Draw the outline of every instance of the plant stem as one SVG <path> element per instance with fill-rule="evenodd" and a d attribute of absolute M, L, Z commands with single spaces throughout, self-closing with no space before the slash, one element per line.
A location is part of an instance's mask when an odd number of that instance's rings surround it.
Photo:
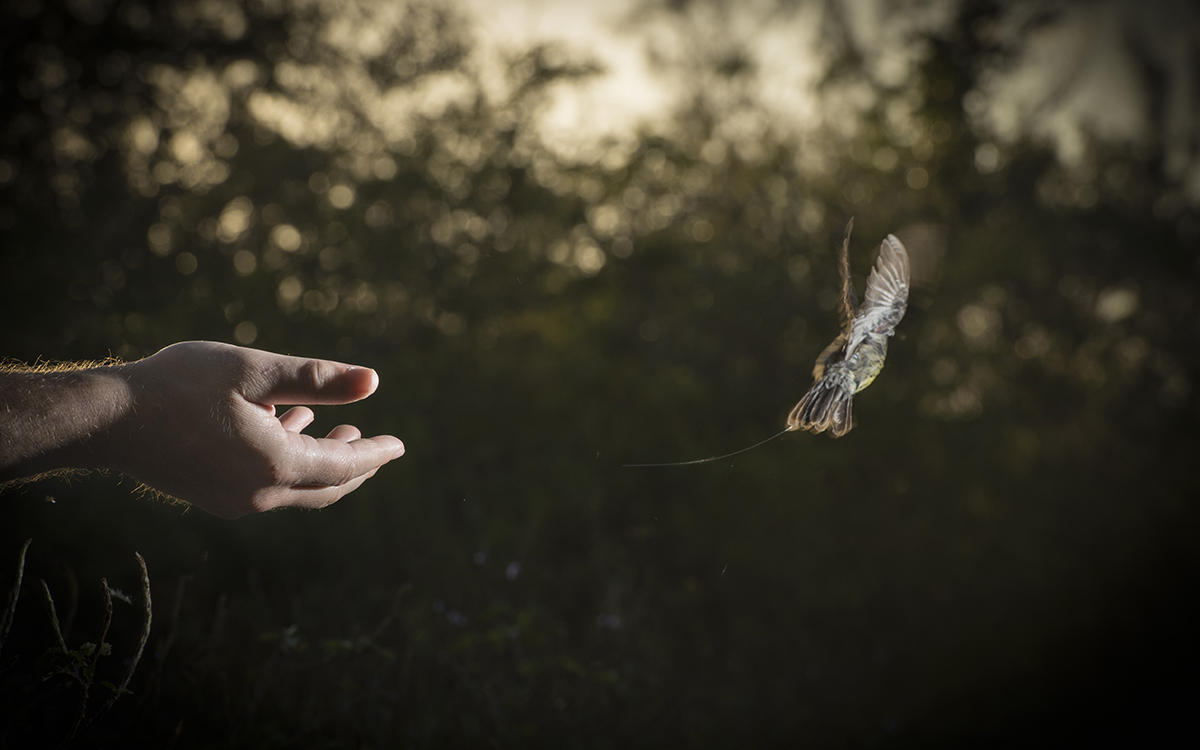
<path fill-rule="evenodd" d="M 26 553 L 32 541 L 31 537 L 25 541 L 19 553 L 16 578 L 10 593 L 3 619 L 0 623 L 0 652 L 1 654 L 13 621 L 22 583 Z"/>
<path fill-rule="evenodd" d="M 68 654 L 68 649 L 62 634 L 55 607 L 54 601 L 47 584 L 44 579 L 40 579 L 45 595 L 51 622 L 59 647 L 64 654 Z"/>
<path fill-rule="evenodd" d="M 64 741 L 63 746 L 69 745 L 75 737 L 85 717 L 90 688 L 95 678 L 98 660 L 103 648 L 112 617 L 112 602 L 111 591 L 104 577 L 101 581 L 104 593 L 105 605 L 105 611 L 99 636 L 91 655 L 91 659 L 84 677 L 83 687 L 75 721 L 70 733 Z"/>

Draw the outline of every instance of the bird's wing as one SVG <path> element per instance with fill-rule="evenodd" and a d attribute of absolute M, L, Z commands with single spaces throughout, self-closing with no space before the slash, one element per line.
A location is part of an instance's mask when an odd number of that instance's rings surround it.
<path fill-rule="evenodd" d="M 864 302 L 857 310 L 851 328 L 845 356 L 850 357 L 868 334 L 883 334 L 890 335 L 903 316 L 906 308 L 910 283 L 910 267 L 908 255 L 902 243 L 893 235 L 888 235 L 882 244 L 877 262 L 868 279 Z"/>
<path fill-rule="evenodd" d="M 842 283 L 838 301 L 839 311 L 843 336 L 847 336 L 851 333 L 853 322 L 858 311 L 858 303 L 851 278 L 848 255 L 849 242 L 854 223 L 853 216 L 846 226 L 844 241 L 839 254 L 839 271 Z"/>
<path fill-rule="evenodd" d="M 833 364 L 842 359 L 842 350 L 848 337 L 844 333 L 838 335 L 820 354 L 817 359 L 813 371 L 814 382 L 822 379 L 825 369 L 828 365 Z"/>

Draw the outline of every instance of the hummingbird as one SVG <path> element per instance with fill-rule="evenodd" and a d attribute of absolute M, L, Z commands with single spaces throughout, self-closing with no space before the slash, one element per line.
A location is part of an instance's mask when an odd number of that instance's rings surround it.
<path fill-rule="evenodd" d="M 749 451 L 794 430 L 807 430 L 817 433 L 829 430 L 835 438 L 845 434 L 852 428 L 852 396 L 867 387 L 882 371 L 887 349 L 887 342 L 905 313 L 910 285 L 910 266 L 907 251 L 897 238 L 890 234 L 883 240 L 875 267 L 868 278 L 864 302 L 859 303 L 851 280 L 848 251 L 853 224 L 853 218 L 848 223 L 839 256 L 839 270 L 842 284 L 838 302 L 842 331 L 819 355 L 813 371 L 814 384 L 790 413 L 786 427 L 780 432 L 751 446 L 724 455 L 682 462 L 624 465 L 628 467 L 684 466 L 721 460 Z"/>
<path fill-rule="evenodd" d="M 869 386 L 882 370 L 887 351 L 887 342 L 905 313 L 910 285 L 910 265 L 906 249 L 896 237 L 890 234 L 883 240 L 877 262 L 868 279 L 864 301 L 860 304 L 857 299 L 850 273 L 848 250 L 853 224 L 852 218 L 847 226 L 839 257 L 839 270 L 842 284 L 838 301 L 842 331 L 819 355 L 813 370 L 814 384 L 791 412 L 788 419 L 788 431 L 800 429 L 819 433 L 829 429 L 833 437 L 840 437 L 852 429 L 852 401 L 854 394 Z"/>

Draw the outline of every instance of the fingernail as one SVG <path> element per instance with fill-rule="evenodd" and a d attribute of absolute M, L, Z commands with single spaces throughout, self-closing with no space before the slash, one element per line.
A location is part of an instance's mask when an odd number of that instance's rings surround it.
<path fill-rule="evenodd" d="M 350 382 L 354 382 L 356 388 L 363 388 L 360 392 L 366 394 L 358 398 L 361 398 L 374 393 L 379 384 L 379 377 L 376 371 L 371 368 L 354 365 L 351 365 L 344 373 L 343 377 L 347 377 Z M 357 378 L 361 378 L 360 372 L 366 372 L 369 376 L 367 383 L 364 384 Z"/>
<path fill-rule="evenodd" d="M 394 459 L 404 455 L 405 451 L 405 446 L 401 442 L 399 446 L 393 454 L 392 458 Z"/>

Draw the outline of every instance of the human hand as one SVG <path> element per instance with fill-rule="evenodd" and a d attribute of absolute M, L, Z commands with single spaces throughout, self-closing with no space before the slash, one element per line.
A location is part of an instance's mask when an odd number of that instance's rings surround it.
<path fill-rule="evenodd" d="M 320 508 L 332 504 L 373 476 L 379 467 L 404 453 L 403 442 L 389 434 L 365 439 L 354 425 L 339 425 L 321 440 L 301 433 L 315 418 L 307 406 L 296 406 L 277 418 L 275 405 L 312 404 L 342 404 L 361 400 L 375 391 L 379 379 L 373 370 L 322 360 L 299 358 L 212 342 L 188 342 L 171 345 L 152 356 L 120 367 L 127 380 L 132 404 L 106 441 L 107 464 L 154 488 L 226 519 L 282 507 Z"/>

